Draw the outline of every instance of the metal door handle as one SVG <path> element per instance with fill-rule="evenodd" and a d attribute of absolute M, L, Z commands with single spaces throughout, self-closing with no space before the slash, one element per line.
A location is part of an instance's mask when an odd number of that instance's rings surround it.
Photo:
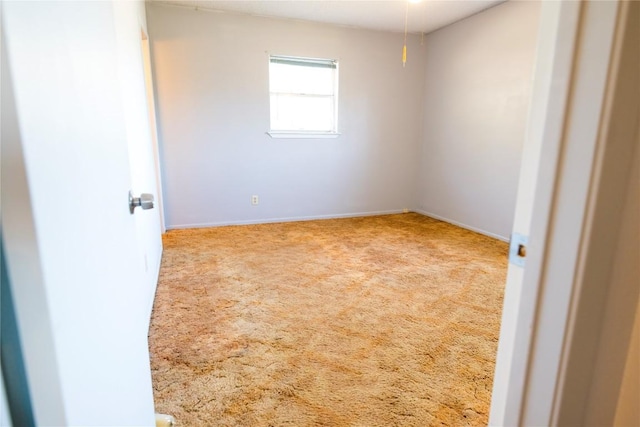
<path fill-rule="evenodd" d="M 147 193 L 143 193 L 138 197 L 134 197 L 131 191 L 129 191 L 129 209 L 131 214 L 133 214 L 136 207 L 140 207 L 144 210 L 152 209 L 154 206 L 154 195 Z"/>

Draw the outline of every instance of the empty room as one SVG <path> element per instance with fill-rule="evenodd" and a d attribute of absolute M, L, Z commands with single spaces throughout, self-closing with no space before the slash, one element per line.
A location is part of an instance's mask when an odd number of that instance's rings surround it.
<path fill-rule="evenodd" d="M 0 1 L 1 130 L 0 278 L 0 426 L 393 426 L 640 425 L 640 221 L 640 49 L 640 1 L 598 1 L 479 0 L 237 1 L 202 0 Z"/>
<path fill-rule="evenodd" d="M 539 2 L 328 2 L 146 3 L 155 93 L 165 219 L 164 256 L 149 336 L 157 412 L 171 414 L 184 425 L 486 425 L 488 418 L 507 264 L 508 240 L 513 221 L 538 30 Z"/>

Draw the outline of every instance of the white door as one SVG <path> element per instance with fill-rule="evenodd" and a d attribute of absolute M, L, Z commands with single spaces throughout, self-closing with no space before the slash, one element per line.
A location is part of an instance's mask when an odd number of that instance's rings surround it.
<path fill-rule="evenodd" d="M 134 194 L 153 193 L 155 208 L 151 210 L 141 210 L 134 215 L 139 246 L 139 257 L 144 267 L 144 281 L 147 291 L 147 318 L 150 318 L 160 265 L 162 245 L 161 238 L 161 220 L 160 191 L 156 174 L 155 151 L 156 146 L 152 133 L 150 122 L 150 106 L 147 100 L 147 87 L 142 39 L 143 33 L 146 37 L 145 7 L 143 1 L 114 1 L 113 5 L 116 35 L 118 66 L 121 99 L 124 116 L 128 150 L 131 166 L 131 187 Z"/>
<path fill-rule="evenodd" d="M 154 425 L 154 414 L 147 337 L 149 293 L 141 251 L 136 222 L 126 203 L 131 183 L 130 162 L 126 119 L 119 66 L 116 14 L 112 2 L 3 2 L 2 24 L 3 52 L 2 228 L 34 413 L 38 425 Z M 5 97 L 8 88 L 14 96 Z"/>

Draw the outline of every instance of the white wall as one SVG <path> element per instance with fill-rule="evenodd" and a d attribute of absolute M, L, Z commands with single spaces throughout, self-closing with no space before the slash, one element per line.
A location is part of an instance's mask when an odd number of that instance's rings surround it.
<path fill-rule="evenodd" d="M 420 212 L 505 239 L 510 235 L 513 224 L 521 155 L 524 138 L 538 28 L 539 1 L 510 1 L 430 34 L 426 38 L 426 82 L 424 94 L 424 132 L 422 145 L 417 206 Z"/>
<path fill-rule="evenodd" d="M 421 130 L 424 59 L 419 37 L 409 37 L 407 66 L 403 69 L 401 61 L 403 35 L 291 21 L 194 10 L 184 8 L 148 4 L 147 11 L 155 78 L 158 121 L 163 164 L 163 182 L 168 228 L 386 212 L 394 212 L 414 207 L 418 149 Z M 272 139 L 264 133 L 269 130 L 268 53 L 310 57 L 337 58 L 340 62 L 339 139 L 295 140 Z M 261 198 L 259 206 L 251 206 L 250 197 L 255 194 Z"/>

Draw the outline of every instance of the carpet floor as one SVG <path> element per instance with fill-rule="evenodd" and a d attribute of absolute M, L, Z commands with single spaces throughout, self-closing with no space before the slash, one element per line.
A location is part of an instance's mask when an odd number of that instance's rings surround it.
<path fill-rule="evenodd" d="M 418 214 L 411 214 L 169 231 L 164 237 L 164 253 L 150 331 L 150 347 L 156 411 L 176 416 L 178 426 L 462 426 L 487 424 L 507 262 L 507 244 Z"/>

